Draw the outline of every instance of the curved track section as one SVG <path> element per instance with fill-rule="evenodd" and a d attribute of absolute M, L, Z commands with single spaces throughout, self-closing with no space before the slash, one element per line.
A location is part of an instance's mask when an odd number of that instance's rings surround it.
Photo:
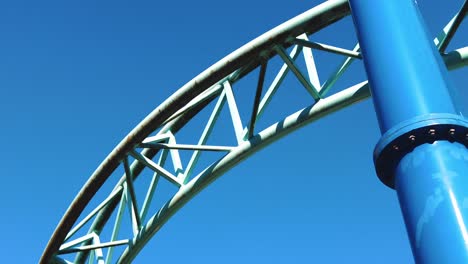
<path fill-rule="evenodd" d="M 334 85 L 354 60 L 360 60 L 359 45 L 350 50 L 310 41 L 310 35 L 349 15 L 349 8 L 346 0 L 335 0 L 326 2 L 284 23 L 240 48 L 206 70 L 185 85 L 152 112 L 124 138 L 95 171 L 73 201 L 54 232 L 41 258 L 41 263 L 67 263 L 71 256 L 77 264 L 88 260 L 100 263 L 110 263 L 115 260 L 119 263 L 130 263 L 145 245 L 170 218 L 200 191 L 237 164 L 271 143 L 307 124 L 369 97 L 370 93 L 365 80 L 332 93 Z M 255 132 L 256 125 L 278 89 L 282 84 L 289 71 L 310 96 L 310 105 L 259 131 Z M 234 145 L 211 145 L 207 144 L 223 108 L 228 109 L 234 130 Z M 342 62 L 326 81 L 320 83 L 312 51 L 317 49 L 345 57 Z M 235 87 L 240 80 L 253 75 L 256 81 L 252 88 L 252 102 L 250 106 L 250 119 L 243 121 L 239 112 L 240 106 L 236 100 Z M 208 120 L 195 144 L 178 144 L 178 133 L 203 111 L 210 111 Z M 443 52 L 462 19 L 466 16 L 466 4 L 434 41 Z M 468 65 L 468 47 L 442 54 L 449 70 Z M 153 210 L 152 202 L 156 194 L 156 187 L 163 180 L 176 190 L 168 195 L 163 205 Z M 96 195 L 102 186 L 115 174 L 123 175 L 108 196 Z M 136 191 L 137 180 L 141 174 L 148 171 L 153 174 L 149 184 L 142 195 Z M 194 174 L 201 154 L 208 152 L 220 153 L 217 157 L 205 164 L 198 174 Z M 281 60 L 279 70 L 270 71 L 268 66 L 274 58 Z M 189 162 L 184 164 L 181 160 L 179 151 L 191 151 Z M 129 224 L 130 234 L 122 238 L 121 225 Z M 272 72 L 275 76 L 269 84 L 264 77 Z M 304 62 L 301 66 L 297 60 L 302 53 Z M 144 199 L 138 203 L 140 194 Z M 91 205 L 91 200 L 99 202 Z M 128 216 L 123 212 L 128 208 Z"/>

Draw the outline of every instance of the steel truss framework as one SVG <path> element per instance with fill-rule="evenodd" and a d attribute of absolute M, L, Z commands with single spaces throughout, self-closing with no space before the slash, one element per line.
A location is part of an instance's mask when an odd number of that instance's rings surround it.
<path fill-rule="evenodd" d="M 130 263 L 145 245 L 170 218 L 199 192 L 228 170 L 257 151 L 299 128 L 341 109 L 370 97 L 367 80 L 330 95 L 330 90 L 354 60 L 361 60 L 358 43 L 353 50 L 345 49 L 311 41 L 314 33 L 349 15 L 350 11 L 346 0 L 333 0 L 324 3 L 284 23 L 240 48 L 206 70 L 181 88 L 152 112 L 124 138 L 94 172 L 73 201 L 54 232 L 42 256 L 41 263 L 71 263 L 65 259 L 74 258 L 73 262 Z M 255 132 L 255 126 L 289 72 L 293 74 L 309 94 L 313 103 L 259 132 Z M 447 46 L 467 12 L 467 2 L 434 40 L 450 70 L 468 65 L 468 46 L 445 53 Z M 234 94 L 234 87 L 239 80 L 255 72 L 259 68 L 252 106 L 250 120 L 242 120 Z M 234 128 L 236 145 L 231 146 L 206 145 L 217 119 L 226 102 Z M 211 107 L 211 101 L 216 103 L 197 143 L 191 144 L 179 144 L 177 133 L 204 108 Z M 343 56 L 343 61 L 325 82 L 320 82 L 313 55 L 313 50 L 321 50 Z M 111 175 L 124 171 L 123 175 L 111 193 L 86 214 L 82 214 L 96 193 Z M 157 187 L 159 181 L 167 181 L 178 189 L 158 211 L 150 210 L 152 201 L 157 194 Z M 145 169 L 154 172 L 146 193 L 138 195 L 145 198 L 140 204 L 133 184 Z M 222 152 L 221 158 L 213 160 L 198 174 L 194 176 L 194 169 L 203 152 Z M 265 83 L 268 62 L 278 54 L 283 63 L 272 82 Z M 126 221 L 131 225 L 132 235 L 120 240 L 119 231 Z M 192 155 L 187 165 L 181 162 L 179 150 L 191 150 Z M 102 241 L 100 234 L 106 225 L 112 228 L 110 240 Z M 296 61 L 302 53 L 306 66 L 301 68 Z M 116 247 L 125 247 L 120 256 L 113 256 Z M 129 214 L 131 220 L 123 221 Z M 128 215 L 124 213 L 126 206 L 129 211 Z"/>

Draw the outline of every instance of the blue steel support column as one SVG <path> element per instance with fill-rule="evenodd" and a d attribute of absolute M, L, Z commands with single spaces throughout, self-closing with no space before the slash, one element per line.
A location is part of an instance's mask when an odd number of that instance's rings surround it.
<path fill-rule="evenodd" d="M 421 263 L 468 263 L 468 152 L 467 148 L 468 134 L 468 122 L 461 115 L 452 101 L 446 69 L 437 50 L 428 35 L 415 0 L 349 0 L 355 23 L 381 131 L 383 135 L 375 149 L 374 158 L 377 174 L 386 185 L 396 189 L 416 262 Z"/>

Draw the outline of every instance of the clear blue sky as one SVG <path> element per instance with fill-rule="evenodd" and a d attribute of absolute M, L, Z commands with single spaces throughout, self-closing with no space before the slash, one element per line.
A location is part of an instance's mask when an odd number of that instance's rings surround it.
<path fill-rule="evenodd" d="M 52 232 L 75 195 L 94 170 L 119 141 L 154 108 L 181 86 L 203 70 L 232 51 L 271 28 L 316 5 L 321 1 L 289 1 L 285 2 L 241 0 L 232 2 L 206 0 L 194 1 L 28 1 L 17 0 L 0 2 L 0 163 L 2 181 L 0 222 L 2 237 L 0 244 L 3 263 L 36 263 Z M 380 135 L 371 102 L 368 100 L 308 126 L 261 151 L 223 176 L 182 209 L 152 240 L 137 259 L 136 263 L 325 263 L 412 263 L 412 258 L 395 192 L 379 182 L 373 170 L 372 151 Z M 259 124 L 260 128 L 306 105 L 304 89 L 291 76 L 291 86 L 282 88 L 273 102 L 270 114 Z M 419 0 L 432 35 L 439 31 L 463 2 Z M 349 16 L 343 22 L 316 36 L 313 40 L 338 45 L 350 49 L 354 46 L 352 22 Z M 450 73 L 453 83 L 458 90 L 461 104 L 468 104 L 468 72 L 467 68 Z M 322 81 L 341 59 L 326 60 L 328 55 L 316 52 Z M 449 49 L 468 45 L 468 25 L 465 21 Z M 365 79 L 362 64 L 358 63 L 346 80 L 351 84 Z"/>

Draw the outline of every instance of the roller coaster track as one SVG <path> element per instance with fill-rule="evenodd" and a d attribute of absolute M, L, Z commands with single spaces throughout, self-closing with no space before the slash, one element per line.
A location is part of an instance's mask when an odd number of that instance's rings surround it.
<path fill-rule="evenodd" d="M 42 255 L 41 263 L 69 263 L 70 256 L 74 257 L 73 263 L 81 263 L 90 260 L 100 263 L 130 263 L 150 240 L 174 214 L 198 193 L 227 171 L 263 148 L 303 126 L 370 97 L 367 81 L 362 81 L 332 94 L 334 85 L 353 62 L 362 59 L 358 44 L 351 50 L 311 41 L 314 34 L 349 15 L 350 11 L 347 0 L 332 0 L 317 6 L 267 32 L 233 52 L 201 73 L 183 86 L 154 110 L 129 133 L 102 162 L 76 196 L 58 225 Z M 260 131 L 256 131 L 256 125 L 288 73 L 292 73 L 310 96 L 311 104 Z M 467 12 L 467 2 L 434 40 L 449 70 L 460 68 L 468 65 L 468 46 L 446 52 L 447 46 Z M 235 144 L 230 146 L 207 144 L 219 115 L 224 107 L 228 108 L 235 133 Z M 241 120 L 235 95 L 237 82 L 245 77 L 255 75 L 257 82 L 252 87 L 253 103 L 250 107 L 250 120 Z M 181 144 L 178 140 L 178 132 L 204 110 L 212 112 L 196 144 Z M 343 61 L 323 83 L 319 81 L 312 50 L 321 50 L 343 57 Z M 151 211 L 151 203 L 156 193 L 158 181 L 169 181 L 177 190 L 167 198 L 167 202 L 156 211 Z M 136 193 L 134 184 L 144 170 L 153 172 L 152 179 L 145 193 Z M 209 164 L 196 175 L 194 169 L 202 154 L 207 152 L 219 152 L 221 156 L 203 164 Z M 120 240 L 119 232 L 126 207 L 129 211 L 132 235 Z M 95 195 L 111 176 L 118 177 L 124 172 L 111 192 L 104 198 Z M 192 151 L 192 155 L 187 165 L 181 162 L 179 150 Z M 269 67 L 269 61 L 280 58 L 282 64 L 280 68 Z M 265 81 L 266 74 L 276 74 L 271 84 Z M 91 199 L 100 199 L 96 206 L 88 209 Z M 302 53 L 305 67 L 301 67 L 297 61 Z M 103 230 L 106 226 L 110 229 L 108 238 L 103 235 Z M 114 254 L 116 248 L 123 248 L 121 255 Z M 138 202 L 137 196 L 145 197 L 143 201 Z M 90 213 L 84 214 L 86 208 Z"/>

